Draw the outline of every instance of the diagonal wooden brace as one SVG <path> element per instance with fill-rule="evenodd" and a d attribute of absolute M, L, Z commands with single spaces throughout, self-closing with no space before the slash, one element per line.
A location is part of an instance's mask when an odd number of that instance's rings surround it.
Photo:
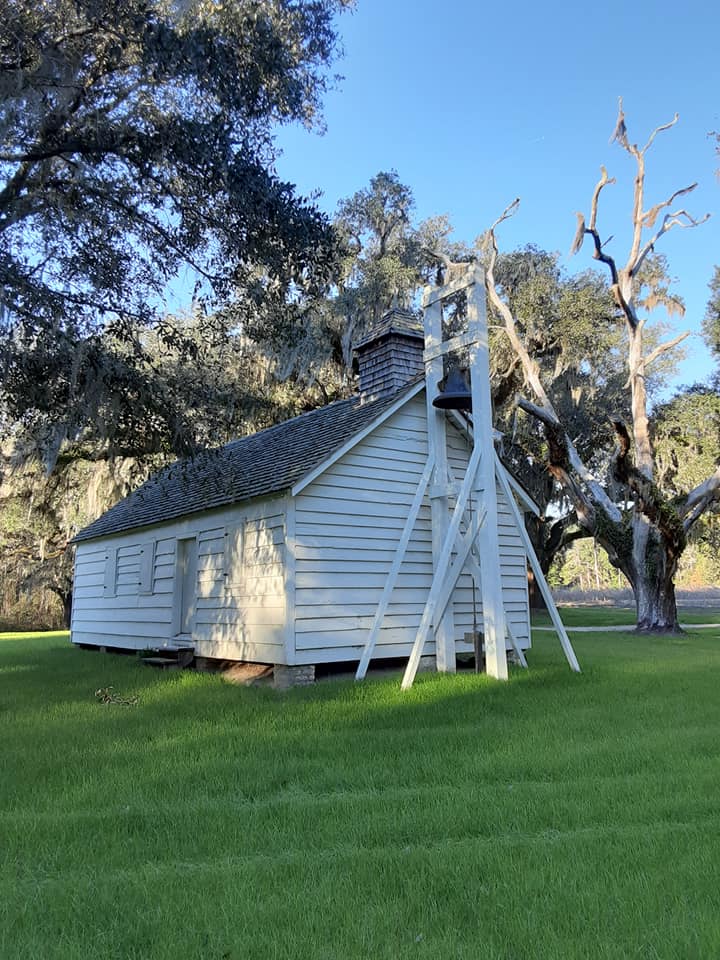
<path fill-rule="evenodd" d="M 414 528 L 435 463 L 434 455 L 430 453 L 416 490 L 384 588 L 362 656 L 356 672 L 355 681 L 363 679 L 366 674 L 382 625 L 399 572 L 403 560 Z"/>

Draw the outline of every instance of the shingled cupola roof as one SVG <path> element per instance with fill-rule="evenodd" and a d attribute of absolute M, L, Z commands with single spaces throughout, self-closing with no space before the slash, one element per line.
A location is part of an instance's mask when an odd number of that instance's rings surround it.
<path fill-rule="evenodd" d="M 411 312 L 396 307 L 388 311 L 354 347 L 358 362 L 360 395 L 362 399 L 382 397 L 395 392 L 424 371 L 423 353 L 424 337 L 422 325 Z"/>

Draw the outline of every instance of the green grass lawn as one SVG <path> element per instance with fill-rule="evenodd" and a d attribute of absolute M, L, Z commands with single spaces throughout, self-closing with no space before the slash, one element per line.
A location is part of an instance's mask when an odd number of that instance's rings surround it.
<path fill-rule="evenodd" d="M 280 960 L 284 958 L 439 958 L 589 959 L 720 957 L 720 627 L 675 638 L 638 638 L 626 633 L 576 635 L 574 642 L 584 673 L 571 675 L 551 634 L 537 634 L 529 671 L 514 670 L 507 685 L 468 673 L 453 677 L 421 676 L 412 691 L 402 694 L 397 677 L 364 683 L 330 682 L 280 695 L 267 688 L 237 688 L 207 674 L 154 672 L 131 658 L 72 650 L 64 633 L 0 638 L 0 864 L 0 958 L 150 960 Z M 140 698 L 137 706 L 100 705 L 93 692 L 110 684 L 122 696 Z"/>
<path fill-rule="evenodd" d="M 635 626 L 635 610 L 630 608 L 590 606 L 561 606 L 560 611 L 561 617 L 565 625 L 570 628 L 578 626 L 594 626 L 598 627 L 624 625 Z M 716 607 L 679 607 L 679 619 L 682 623 L 691 624 L 720 623 L 720 609 Z M 543 611 L 534 611 L 532 617 L 533 626 L 552 625 L 549 615 Z"/>

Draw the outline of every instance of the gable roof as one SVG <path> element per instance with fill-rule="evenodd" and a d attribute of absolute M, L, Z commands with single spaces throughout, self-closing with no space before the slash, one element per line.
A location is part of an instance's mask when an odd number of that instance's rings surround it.
<path fill-rule="evenodd" d="M 216 449 L 203 452 L 192 458 L 178 461 L 149 478 L 146 482 L 77 534 L 70 542 L 75 543 L 179 518 L 186 515 L 280 492 L 288 489 L 352 439 L 414 394 L 422 384 L 423 377 L 419 377 L 398 391 L 371 401 L 363 401 L 357 396 L 332 403 Z"/>
<path fill-rule="evenodd" d="M 357 352 L 362 350 L 371 343 L 375 342 L 380 339 L 394 334 L 424 341 L 424 332 L 422 322 L 418 320 L 412 312 L 399 308 L 391 308 L 382 318 L 379 322 L 374 325 L 362 339 L 355 344 L 353 349 Z"/>

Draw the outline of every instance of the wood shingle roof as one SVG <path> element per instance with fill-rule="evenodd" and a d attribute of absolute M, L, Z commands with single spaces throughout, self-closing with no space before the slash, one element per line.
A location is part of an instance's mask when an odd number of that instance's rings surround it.
<path fill-rule="evenodd" d="M 365 403 L 358 396 L 332 403 L 223 446 L 174 463 L 151 477 L 146 482 L 77 534 L 71 542 L 85 541 L 179 518 L 186 515 L 281 492 L 290 488 L 378 418 L 418 384 L 418 379 L 394 393 Z"/>

